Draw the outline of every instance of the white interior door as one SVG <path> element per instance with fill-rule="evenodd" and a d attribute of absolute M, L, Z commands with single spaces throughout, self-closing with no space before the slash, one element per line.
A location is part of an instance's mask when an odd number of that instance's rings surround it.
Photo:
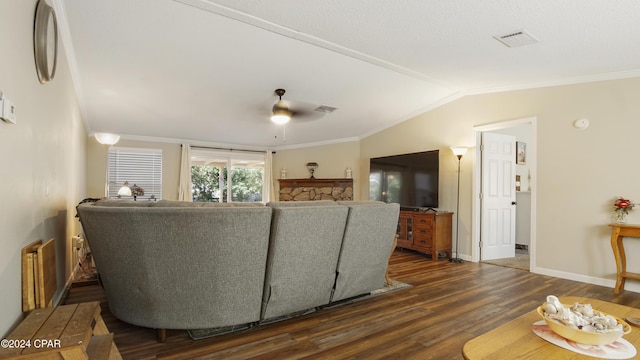
<path fill-rule="evenodd" d="M 481 220 L 480 238 L 481 260 L 487 260 L 515 257 L 515 219 L 516 209 L 515 184 L 516 136 L 482 132 L 482 138 L 481 157 L 482 161 Z"/>

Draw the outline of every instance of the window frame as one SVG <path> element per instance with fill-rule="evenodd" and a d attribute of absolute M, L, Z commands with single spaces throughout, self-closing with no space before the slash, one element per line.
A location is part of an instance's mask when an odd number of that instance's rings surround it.
<path fill-rule="evenodd" d="M 198 166 L 219 166 L 220 168 L 218 185 L 219 193 L 224 194 L 225 187 L 227 190 L 225 198 L 218 201 L 231 203 L 234 202 L 238 203 L 240 201 L 233 201 L 233 195 L 232 191 L 233 183 L 231 175 L 234 167 L 238 167 L 236 162 L 247 162 L 248 165 L 252 162 L 259 162 L 262 169 L 262 180 L 261 201 L 255 201 L 265 203 L 266 171 L 267 161 L 265 153 L 261 152 L 240 151 L 197 148 L 192 148 L 190 163 L 191 167 Z M 228 169 L 226 182 L 222 174 L 224 166 Z M 192 189 L 192 198 L 193 196 L 193 187 Z"/>

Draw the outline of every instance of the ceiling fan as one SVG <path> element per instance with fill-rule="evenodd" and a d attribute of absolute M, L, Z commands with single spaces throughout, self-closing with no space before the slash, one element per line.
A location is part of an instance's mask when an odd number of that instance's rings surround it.
<path fill-rule="evenodd" d="M 336 110 L 336 108 L 324 105 L 320 105 L 320 106 L 300 101 L 282 100 L 282 97 L 287 90 L 279 88 L 273 92 L 278 96 L 278 100 L 272 108 L 272 113 L 271 120 L 278 125 L 282 125 L 288 123 L 293 118 L 303 121 L 316 120 L 322 117 L 326 114 Z"/>
<path fill-rule="evenodd" d="M 291 101 L 284 102 L 281 97 L 286 93 L 286 90 L 280 88 L 273 91 L 278 97 L 278 101 L 273 105 L 272 110 L 271 121 L 278 125 L 282 125 L 282 141 L 286 143 L 286 133 L 285 126 L 295 115 L 296 121 L 316 120 L 322 117 L 326 114 L 336 110 L 336 108 L 324 105 L 319 106 L 308 103 L 296 101 L 292 103 Z M 290 103 L 295 110 L 292 110 L 289 106 Z"/>
<path fill-rule="evenodd" d="M 281 125 L 285 124 L 289 122 L 293 113 L 289 109 L 288 105 L 282 100 L 282 96 L 285 94 L 286 90 L 282 89 L 276 89 L 275 92 L 279 99 L 273 107 L 272 112 L 271 121 L 277 124 Z"/>

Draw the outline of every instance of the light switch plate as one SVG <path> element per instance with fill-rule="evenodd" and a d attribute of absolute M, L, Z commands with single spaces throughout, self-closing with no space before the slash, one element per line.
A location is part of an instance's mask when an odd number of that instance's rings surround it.
<path fill-rule="evenodd" d="M 0 99 L 0 116 L 3 120 L 16 125 L 16 111 L 15 107 L 11 101 L 3 95 Z"/>

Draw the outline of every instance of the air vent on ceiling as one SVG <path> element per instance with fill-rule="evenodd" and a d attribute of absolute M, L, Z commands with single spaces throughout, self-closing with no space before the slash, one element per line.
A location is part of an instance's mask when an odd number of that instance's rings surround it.
<path fill-rule="evenodd" d="M 509 47 L 517 47 L 535 43 L 539 41 L 532 35 L 523 29 L 519 31 L 513 32 L 507 34 L 495 36 L 493 37 L 497 40 Z"/>
<path fill-rule="evenodd" d="M 326 113 L 331 113 L 336 110 L 338 109 L 330 106 L 322 105 L 313 110 L 316 111 Z"/>

